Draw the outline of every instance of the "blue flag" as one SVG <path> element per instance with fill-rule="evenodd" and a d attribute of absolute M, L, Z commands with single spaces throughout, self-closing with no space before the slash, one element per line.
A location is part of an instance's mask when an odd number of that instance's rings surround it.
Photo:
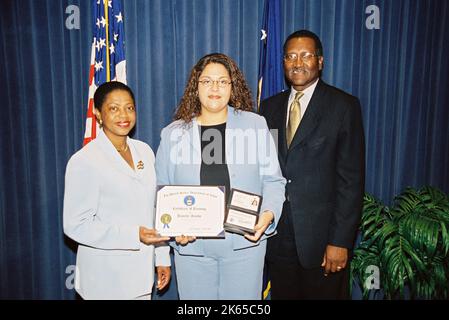
<path fill-rule="evenodd" d="M 282 65 L 281 23 L 281 5 L 280 0 L 265 0 L 264 8 L 263 21 L 261 29 L 260 48 L 258 95 L 258 106 L 262 100 L 271 96 L 283 90 L 284 86 L 283 70 Z"/>
<path fill-rule="evenodd" d="M 258 107 L 262 100 L 278 93 L 284 88 L 284 83 L 282 63 L 281 26 L 281 7 L 280 0 L 265 0 L 264 8 L 263 21 L 261 29 L 260 48 L 258 95 Z M 269 299 L 271 286 L 268 276 L 266 265 L 265 266 L 263 277 L 263 290 L 262 295 L 263 299 Z"/>

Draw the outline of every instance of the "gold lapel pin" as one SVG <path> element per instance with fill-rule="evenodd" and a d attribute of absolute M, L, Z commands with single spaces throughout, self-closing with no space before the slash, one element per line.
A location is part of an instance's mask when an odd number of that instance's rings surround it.
<path fill-rule="evenodd" d="M 140 160 L 137 165 L 137 169 L 144 169 L 144 165 L 143 161 Z"/>

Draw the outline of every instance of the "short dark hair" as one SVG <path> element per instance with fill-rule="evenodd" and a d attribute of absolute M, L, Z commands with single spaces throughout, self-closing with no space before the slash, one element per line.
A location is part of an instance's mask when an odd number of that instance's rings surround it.
<path fill-rule="evenodd" d="M 316 51 L 315 54 L 319 56 L 323 56 L 323 49 L 322 44 L 319 37 L 314 33 L 308 30 L 298 30 L 289 35 L 285 41 L 283 46 L 283 50 L 284 54 L 286 53 L 286 49 L 288 41 L 295 38 L 310 38 L 314 40 L 315 44 Z"/>
<path fill-rule="evenodd" d="M 96 90 L 94 94 L 94 105 L 96 109 L 98 109 L 101 113 L 101 109 L 104 102 L 108 94 L 116 90 L 121 90 L 125 91 L 129 93 L 132 99 L 134 104 L 135 104 L 135 98 L 133 93 L 131 89 L 125 84 L 121 82 L 117 81 L 109 81 L 111 82 L 106 82 L 100 85 Z"/>

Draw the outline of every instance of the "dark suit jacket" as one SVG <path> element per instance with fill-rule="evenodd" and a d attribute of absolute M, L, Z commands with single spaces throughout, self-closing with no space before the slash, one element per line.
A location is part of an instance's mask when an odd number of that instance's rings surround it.
<path fill-rule="evenodd" d="M 287 180 L 286 195 L 290 202 L 292 214 L 292 220 L 299 260 L 305 268 L 319 267 L 322 263 L 323 255 L 328 244 L 352 249 L 361 214 L 363 200 L 365 157 L 364 135 L 360 104 L 357 98 L 346 93 L 319 80 L 312 97 L 289 149 L 286 143 L 286 120 L 288 99 L 290 90 L 278 94 L 262 101 L 260 112 L 266 119 L 270 129 L 279 129 L 278 154 L 282 171 Z"/>

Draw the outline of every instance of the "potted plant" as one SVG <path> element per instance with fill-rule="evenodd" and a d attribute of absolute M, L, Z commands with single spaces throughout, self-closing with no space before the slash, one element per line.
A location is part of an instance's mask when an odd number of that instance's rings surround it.
<path fill-rule="evenodd" d="M 364 198 L 364 205 L 360 230 L 362 239 L 359 245 L 354 251 L 354 255 L 351 265 L 351 281 L 358 280 L 361 285 L 364 299 L 368 298 L 371 292 L 369 284 L 373 281 L 378 281 L 386 299 L 404 299 L 407 295 L 412 299 L 447 299 L 449 290 L 449 199 L 447 195 L 438 189 L 428 186 L 418 190 L 408 188 L 396 198 L 392 207 L 386 206 L 367 193 Z M 377 270 L 379 279 L 375 279 L 372 272 Z"/>

